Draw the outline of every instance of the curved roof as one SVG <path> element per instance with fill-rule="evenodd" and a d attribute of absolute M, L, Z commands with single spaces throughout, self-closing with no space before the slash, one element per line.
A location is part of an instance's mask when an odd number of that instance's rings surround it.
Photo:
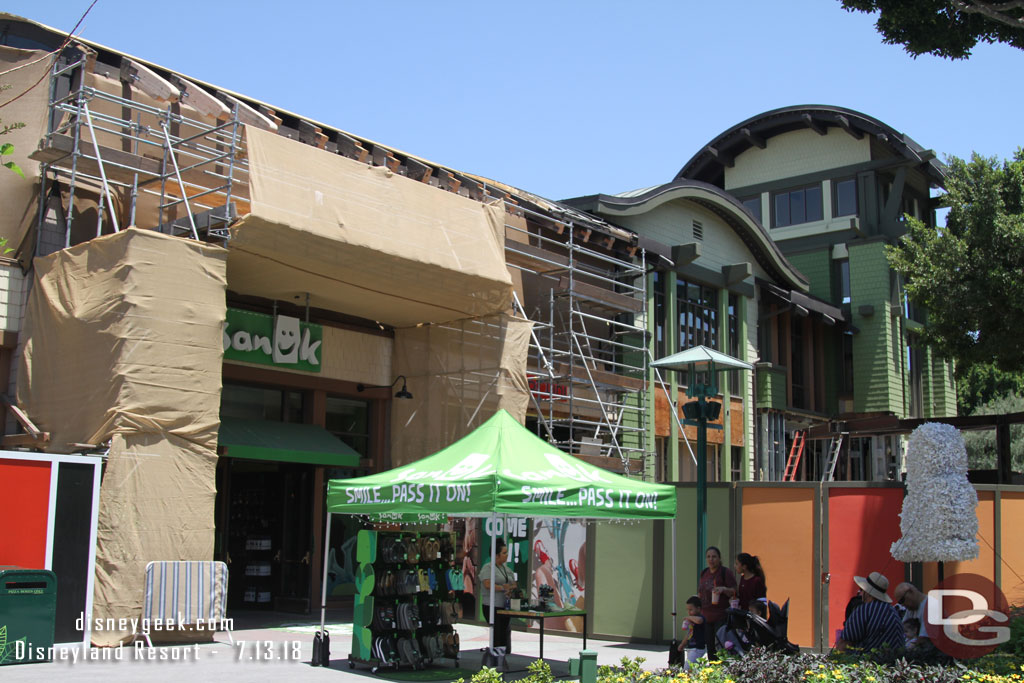
<path fill-rule="evenodd" d="M 678 177 L 670 183 L 614 195 L 594 195 L 566 200 L 562 202 L 583 210 L 608 216 L 622 216 L 647 212 L 666 202 L 681 199 L 691 201 L 716 214 L 735 231 L 749 249 L 759 264 L 778 282 L 803 292 L 809 291 L 809 280 L 789 262 L 761 224 L 739 201 L 723 190 L 708 183 Z"/>
<path fill-rule="evenodd" d="M 800 105 L 776 109 L 759 114 L 736 125 L 717 136 L 692 157 L 676 175 L 676 179 L 687 178 L 724 186 L 724 169 L 741 153 L 754 146 L 764 148 L 768 138 L 798 129 L 811 129 L 824 135 L 828 127 L 838 127 L 857 138 L 872 136 L 908 160 L 926 166 L 923 170 L 935 185 L 944 186 L 947 168 L 935 156 L 933 151 L 925 149 L 914 140 L 877 119 L 850 109 L 825 105 Z"/>

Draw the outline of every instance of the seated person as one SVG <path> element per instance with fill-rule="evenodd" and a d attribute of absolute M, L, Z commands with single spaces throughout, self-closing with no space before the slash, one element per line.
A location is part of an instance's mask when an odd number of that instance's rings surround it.
<path fill-rule="evenodd" d="M 920 625 L 920 621 L 917 619 L 912 617 L 903 621 L 904 634 L 906 639 L 906 648 L 909 650 L 914 648 L 918 643 Z"/>
<path fill-rule="evenodd" d="M 886 649 L 900 653 L 905 648 L 905 637 L 901 621 L 887 593 L 888 579 L 881 573 L 873 572 L 867 577 L 854 576 L 863 603 L 854 609 L 847 620 L 834 649 L 841 651 L 854 648 L 864 651 L 881 650 Z"/>
<path fill-rule="evenodd" d="M 931 642 L 926 629 L 926 618 L 927 596 L 919 590 L 912 583 L 902 582 L 894 590 L 893 596 L 896 603 L 906 608 L 903 618 L 905 628 L 908 623 L 912 621 L 917 624 L 917 631 L 911 636 L 910 631 L 906 631 L 908 641 L 907 646 L 908 650 L 914 649 L 920 652 L 931 649 Z"/>

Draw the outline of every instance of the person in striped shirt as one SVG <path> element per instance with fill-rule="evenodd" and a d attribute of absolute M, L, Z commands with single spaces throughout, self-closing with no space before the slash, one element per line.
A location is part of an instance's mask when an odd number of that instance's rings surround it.
<path fill-rule="evenodd" d="M 873 572 L 867 577 L 855 576 L 854 579 L 863 601 L 849 616 L 836 645 L 836 650 L 842 651 L 855 649 L 866 652 L 874 650 L 887 650 L 891 652 L 901 652 L 905 647 L 905 636 L 901 620 L 892 604 L 892 600 L 887 593 L 889 581 L 882 573 Z"/>

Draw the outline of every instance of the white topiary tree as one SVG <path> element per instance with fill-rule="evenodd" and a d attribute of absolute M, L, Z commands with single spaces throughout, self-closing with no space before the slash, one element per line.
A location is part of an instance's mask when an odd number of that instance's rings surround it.
<path fill-rule="evenodd" d="M 954 426 L 936 423 L 924 423 L 910 435 L 907 456 L 907 491 L 901 514 L 901 538 L 891 545 L 891 555 L 901 562 L 937 562 L 969 560 L 978 557 L 977 493 L 967 479 L 967 454 L 962 436 Z"/>

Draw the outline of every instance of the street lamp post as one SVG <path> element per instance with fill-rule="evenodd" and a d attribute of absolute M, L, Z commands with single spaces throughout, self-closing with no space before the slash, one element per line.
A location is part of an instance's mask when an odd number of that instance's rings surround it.
<path fill-rule="evenodd" d="M 704 564 L 704 553 L 707 546 L 707 435 L 708 423 L 717 419 L 721 409 L 721 403 L 707 399 L 718 395 L 717 372 L 730 369 L 754 369 L 751 364 L 703 346 L 698 346 L 652 362 L 654 367 L 688 371 L 686 395 L 697 400 L 684 403 L 683 412 L 687 422 L 697 427 L 697 505 L 696 516 L 697 526 L 696 553 L 697 575 L 699 576 Z M 707 371 L 708 382 L 699 382 L 697 373 Z"/>

